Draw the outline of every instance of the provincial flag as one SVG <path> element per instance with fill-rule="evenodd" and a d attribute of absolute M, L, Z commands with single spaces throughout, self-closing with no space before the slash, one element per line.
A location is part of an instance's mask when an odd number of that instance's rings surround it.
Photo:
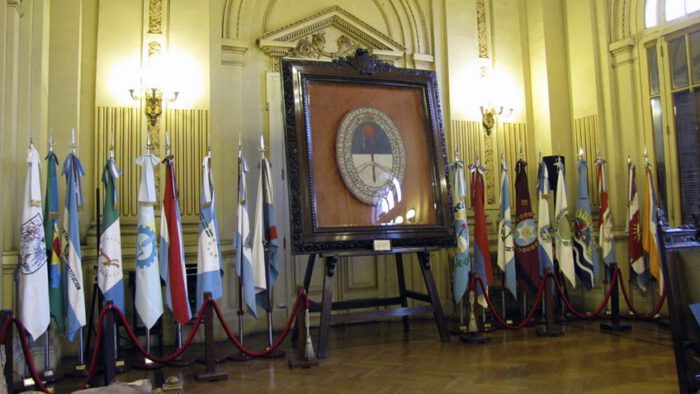
<path fill-rule="evenodd" d="M 47 283 L 47 255 L 45 249 L 44 227 L 41 204 L 40 173 L 40 156 L 31 143 L 27 153 L 28 168 L 25 185 L 25 195 L 23 201 L 22 222 L 19 232 L 18 290 L 19 316 L 34 341 L 45 332 L 50 323 L 49 293 Z"/>
<path fill-rule="evenodd" d="M 235 266 L 242 290 L 242 295 L 247 307 L 249 313 L 257 318 L 255 279 L 253 274 L 252 253 L 252 242 L 250 230 L 250 225 L 248 209 L 246 173 L 249 171 L 246 159 L 241 154 L 239 146 L 238 179 L 238 195 L 237 224 L 234 245 L 237 254 Z"/>
<path fill-rule="evenodd" d="M 152 328 L 163 313 L 163 305 L 155 224 L 154 205 L 157 201 L 155 185 L 154 167 L 160 163 L 160 159 L 149 151 L 136 159 L 136 164 L 142 168 L 138 197 L 139 204 L 138 215 L 138 224 L 136 248 L 135 295 L 135 309 L 141 320 L 148 329 Z"/>
<path fill-rule="evenodd" d="M 86 324 L 85 307 L 85 298 L 82 271 L 82 258 L 80 241 L 78 207 L 83 205 L 83 199 L 81 177 L 86 174 L 81 162 L 75 152 L 71 152 L 64 161 L 63 168 L 63 174 L 66 179 L 66 192 L 62 236 L 63 264 L 65 271 L 65 281 L 67 302 L 65 313 L 66 335 L 69 341 L 73 341 L 76 332 Z"/>
<path fill-rule="evenodd" d="M 101 225 L 100 246 L 98 261 L 98 271 L 97 278 L 98 286 L 104 297 L 105 301 L 111 301 L 121 311 L 125 312 L 124 289 L 121 243 L 120 224 L 119 212 L 116 208 L 118 193 L 116 186 L 116 179 L 121 175 L 113 157 L 109 157 L 104 167 L 102 179 L 105 189 L 103 213 L 103 220 Z"/>
<path fill-rule="evenodd" d="M 214 300 L 218 299 L 223 295 L 222 287 L 223 261 L 219 239 L 219 231 L 215 205 L 214 187 L 211 166 L 211 158 L 209 154 L 204 160 L 202 166 L 203 170 L 200 212 L 199 239 L 198 246 L 196 299 L 198 311 L 202 306 L 205 292 L 209 292 Z"/>
<path fill-rule="evenodd" d="M 64 290 L 62 282 L 60 235 L 58 220 L 58 186 L 57 171 L 58 159 L 52 149 L 46 157 L 47 163 L 47 178 L 46 199 L 44 209 L 44 227 L 46 247 L 46 251 L 49 265 L 48 270 L 50 313 L 54 320 L 57 328 L 60 332 L 64 332 L 64 310 L 63 306 L 64 302 L 63 296 Z"/>
<path fill-rule="evenodd" d="M 511 217 L 511 207 L 510 186 L 506 163 L 503 159 L 501 166 L 501 187 L 500 204 L 498 228 L 498 266 L 505 274 L 505 286 L 511 293 L 517 300 L 517 291 L 515 258 L 513 234 L 513 227 Z"/>
<path fill-rule="evenodd" d="M 176 320 L 181 324 L 185 324 L 191 319 L 191 315 L 186 278 L 184 248 L 182 236 L 182 228 L 176 180 L 174 170 L 174 158 L 171 154 L 162 161 L 166 166 L 166 175 L 164 185 L 164 194 L 161 221 L 160 252 L 162 262 L 160 266 L 161 272 L 161 277 L 166 284 L 166 303 L 172 312 Z"/>
<path fill-rule="evenodd" d="M 270 166 L 268 161 L 263 155 L 260 166 L 261 170 L 258 185 L 256 215 L 253 238 L 253 244 L 252 251 L 254 258 L 254 278 L 257 297 L 256 304 L 264 308 L 268 307 L 267 282 L 265 279 L 265 259 L 268 258 L 269 272 L 269 284 L 272 288 L 277 278 L 278 274 L 276 254 L 278 246 L 276 224 L 273 203 L 273 195 L 272 184 L 270 174 Z"/>
<path fill-rule="evenodd" d="M 606 265 L 616 263 L 613 235 L 613 219 L 609 205 L 607 190 L 607 161 L 600 159 L 596 161 L 596 182 L 598 189 L 600 201 L 600 211 L 598 227 L 599 227 L 599 243 L 602 254 L 602 258 Z"/>
<path fill-rule="evenodd" d="M 561 271 L 575 289 L 576 284 L 574 260 L 573 256 L 571 228 L 567 215 L 568 215 L 567 188 L 564 173 L 564 164 L 559 160 L 557 164 L 558 168 L 556 197 L 555 206 L 555 255 Z"/>
<path fill-rule="evenodd" d="M 466 182 L 464 170 L 464 162 L 456 158 L 456 161 L 450 166 L 452 179 L 451 188 L 451 196 L 453 205 L 455 233 L 457 237 L 457 251 L 454 257 L 455 260 L 453 284 L 453 297 L 456 303 L 461 301 L 468 287 L 470 266 L 469 235 L 466 212 L 466 205 L 464 199 L 467 194 Z"/>
<path fill-rule="evenodd" d="M 656 278 L 659 288 L 659 293 L 662 294 L 664 290 L 664 279 L 660 264 L 660 256 L 657 233 L 658 229 L 657 206 L 656 197 L 653 182 L 653 178 L 650 166 L 649 164 L 646 169 L 646 178 L 647 182 L 644 203 L 644 207 L 642 213 L 642 247 L 647 254 L 649 259 L 649 271 L 652 277 Z"/>
<path fill-rule="evenodd" d="M 485 169 L 479 165 L 470 165 L 471 179 L 472 205 L 474 210 L 475 224 L 474 223 L 475 245 L 475 253 L 474 272 L 483 280 L 486 287 L 486 292 L 488 292 L 488 287 L 493 282 L 492 265 L 489 249 L 486 224 L 485 207 L 484 183 L 483 176 Z M 479 304 L 486 308 L 488 305 L 480 287 L 479 286 L 477 291 Z"/>
<path fill-rule="evenodd" d="M 627 218 L 628 250 L 629 262 L 636 277 L 638 286 L 644 291 L 646 291 L 646 287 L 648 275 L 648 270 L 644 258 L 642 243 L 641 227 L 637 188 L 636 183 L 636 168 L 632 162 L 628 160 L 628 191 L 627 195 L 628 201 Z"/>
<path fill-rule="evenodd" d="M 547 166 L 542 159 L 539 164 L 538 173 L 538 231 L 538 253 L 540 265 L 540 276 L 544 276 L 546 270 L 553 271 L 553 265 L 554 255 L 553 250 L 554 230 L 551 225 L 549 203 L 551 193 L 550 192 L 549 172 Z"/>
<path fill-rule="evenodd" d="M 542 282 L 538 259 L 537 229 L 531 207 L 530 195 L 526 170 L 527 162 L 521 159 L 516 164 L 516 179 L 515 183 L 516 199 L 516 223 L 514 233 L 515 255 L 518 279 L 522 289 L 532 295 L 536 293 Z"/>
<path fill-rule="evenodd" d="M 593 241 L 591 229 L 592 222 L 588 189 L 587 162 L 581 159 L 578 165 L 578 187 L 577 206 L 575 218 L 574 249 L 575 266 L 576 274 L 588 291 L 594 287 L 594 282 Z"/>

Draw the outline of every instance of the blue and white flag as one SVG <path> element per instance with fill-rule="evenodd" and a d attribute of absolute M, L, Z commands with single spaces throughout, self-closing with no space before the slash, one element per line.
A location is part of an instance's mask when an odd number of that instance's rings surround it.
<path fill-rule="evenodd" d="M 267 283 L 269 282 L 270 289 L 274 284 L 278 275 L 276 254 L 278 245 L 275 215 L 273 205 L 273 195 L 272 184 L 270 174 L 270 165 L 267 159 L 263 156 L 260 163 L 261 170 L 258 185 L 256 214 L 253 239 L 254 277 L 255 285 L 257 296 L 256 304 L 264 308 L 268 306 Z M 269 280 L 265 280 L 265 260 L 267 257 L 269 268 Z"/>
<path fill-rule="evenodd" d="M 161 160 L 148 152 L 136 159 L 136 164 L 142 168 L 141 178 L 138 196 L 139 205 L 138 218 L 138 227 L 136 251 L 135 308 L 141 320 L 147 328 L 151 329 L 163 313 L 163 304 L 162 297 L 154 212 L 154 205 L 157 201 L 155 186 L 154 168 Z"/>
<path fill-rule="evenodd" d="M 249 170 L 247 162 L 242 156 L 239 147 L 239 159 L 238 166 L 239 170 L 238 191 L 237 226 L 234 242 L 234 246 L 236 251 L 236 274 L 238 275 L 244 301 L 250 314 L 257 318 L 257 313 L 252 260 L 252 242 L 248 209 L 247 202 L 246 174 Z"/>
<path fill-rule="evenodd" d="M 550 189 L 549 176 L 547 167 L 544 161 L 540 160 L 538 172 L 538 251 L 540 266 L 540 275 L 543 276 L 546 270 L 553 271 L 553 247 L 554 231 L 550 221 L 550 211 L 549 207 Z"/>
<path fill-rule="evenodd" d="M 558 168 L 557 177 L 555 205 L 555 255 L 561 271 L 574 288 L 576 286 L 575 271 L 575 267 L 572 248 L 572 240 L 571 229 L 568 217 L 567 187 L 564 175 L 564 163 L 558 160 L 557 165 Z"/>
<path fill-rule="evenodd" d="M 83 199 L 81 177 L 86 174 L 81 162 L 75 152 L 71 152 L 64 161 L 63 168 L 63 174 L 66 178 L 66 194 L 64 212 L 62 237 L 63 263 L 65 270 L 66 297 L 67 301 L 66 310 L 66 333 L 68 340 L 72 342 L 76 332 L 86 324 L 85 307 L 85 298 L 82 273 L 82 258 L 80 241 L 78 207 L 83 205 Z"/>
<path fill-rule="evenodd" d="M 211 159 L 208 155 L 202 163 L 203 171 L 200 212 L 199 240 L 198 247 L 196 300 L 197 310 L 202 308 L 204 293 L 209 292 L 214 300 L 219 299 L 222 295 L 222 272 L 223 263 L 221 249 L 219 241 L 219 232 L 215 206 L 214 187 L 211 169 Z"/>
<path fill-rule="evenodd" d="M 592 228 L 592 222 L 588 188 L 588 184 L 587 165 L 586 161 L 581 159 L 578 165 L 578 191 L 575 222 L 574 245 L 574 257 L 576 273 L 577 276 L 587 290 L 593 289 L 595 274 L 594 264 Z"/>
<path fill-rule="evenodd" d="M 98 285 L 106 301 L 111 301 L 120 311 L 125 312 L 124 291 L 124 283 L 123 279 L 120 222 L 119 213 L 116 208 L 118 192 L 116 186 L 116 180 L 121 174 L 112 155 L 107 161 L 104 168 L 102 180 L 105 190 L 102 227 L 100 237 L 100 247 L 98 261 L 98 272 L 97 279 Z"/>
<path fill-rule="evenodd" d="M 454 217 L 454 222 L 457 245 L 457 252 L 455 253 L 453 287 L 453 297 L 455 302 L 459 303 L 467 290 L 469 278 L 470 266 L 469 233 L 467 221 L 465 198 L 467 194 L 466 181 L 464 170 L 464 162 L 456 156 L 456 161 L 450 166 L 452 178 L 451 189 L 451 193 Z"/>
<path fill-rule="evenodd" d="M 504 159 L 501 164 L 501 187 L 500 204 L 498 228 L 498 266 L 505 274 L 505 286 L 511 293 L 517 300 L 517 289 L 515 260 L 513 231 L 513 227 L 511 217 L 511 205 L 510 186 L 506 163 Z"/>
<path fill-rule="evenodd" d="M 40 173 L 40 156 L 31 143 L 27 153 L 28 170 L 26 175 L 25 194 L 23 201 L 22 222 L 19 233 L 20 246 L 18 268 L 19 279 L 18 288 L 19 316 L 34 341 L 45 332 L 50 323 L 49 295 L 47 281 L 48 276 L 47 265 L 47 254 L 45 249 L 44 228 L 41 204 Z"/>

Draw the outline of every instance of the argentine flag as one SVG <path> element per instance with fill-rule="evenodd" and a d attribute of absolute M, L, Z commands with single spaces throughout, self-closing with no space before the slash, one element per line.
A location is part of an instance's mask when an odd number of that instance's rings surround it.
<path fill-rule="evenodd" d="M 236 252 L 236 260 L 235 267 L 237 276 L 238 275 L 244 301 L 250 314 L 257 318 L 257 313 L 254 281 L 252 259 L 252 243 L 250 229 L 250 222 L 247 201 L 246 173 L 249 171 L 246 159 L 241 156 L 240 147 L 239 148 L 239 164 L 238 162 L 239 174 L 238 190 L 239 194 L 237 213 L 237 227 L 235 236 L 234 245 Z"/>
<path fill-rule="evenodd" d="M 276 259 L 276 254 L 278 245 L 276 225 L 273 204 L 273 196 L 272 183 L 270 175 L 270 165 L 267 159 L 263 156 L 260 163 L 261 170 L 258 185 L 256 213 L 254 228 L 253 245 L 253 255 L 255 260 L 254 271 L 255 285 L 257 296 L 256 304 L 266 309 L 268 303 L 267 286 L 269 282 L 270 288 L 274 285 L 278 275 Z M 269 281 L 265 279 L 265 259 L 267 256 L 269 268 Z"/>
<path fill-rule="evenodd" d="M 67 303 L 65 312 L 66 316 L 66 335 L 69 341 L 73 341 L 76 332 L 86 324 L 85 307 L 85 298 L 82 274 L 81 249 L 80 241 L 78 207 L 83 205 L 83 198 L 81 182 L 81 177 L 85 175 L 85 171 L 75 152 L 71 152 L 64 161 L 63 168 L 63 174 L 66 178 L 66 193 L 62 236 L 63 264 L 65 268 L 65 276 Z"/>
<path fill-rule="evenodd" d="M 18 271 L 19 281 L 18 286 L 19 316 L 34 341 L 46 330 L 50 323 L 49 296 L 47 282 L 47 255 L 45 249 L 44 229 L 41 207 L 40 170 L 40 156 L 31 143 L 27 153 L 28 168 L 25 186 L 25 196 L 23 202 L 22 222 L 19 233 L 20 246 Z"/>
<path fill-rule="evenodd" d="M 203 172 L 201 196 L 200 217 L 197 269 L 196 305 L 197 311 L 201 308 L 205 292 L 210 292 L 213 300 L 219 299 L 222 295 L 222 269 L 223 263 L 219 238 L 218 223 L 216 215 L 214 199 L 214 188 L 211 170 L 211 157 L 208 155 L 202 164 Z"/>
<path fill-rule="evenodd" d="M 98 259 L 98 273 L 97 277 L 98 285 L 106 301 L 111 301 L 120 311 L 125 312 L 123 272 L 122 267 L 122 257 L 119 213 L 116 208 L 118 192 L 116 186 L 116 180 L 121 174 L 111 153 L 104 167 L 102 179 L 105 189 L 103 213 L 100 238 L 100 247 Z"/>
<path fill-rule="evenodd" d="M 163 313 L 163 305 L 162 298 L 157 245 L 154 212 L 154 205 L 157 201 L 155 186 L 154 167 L 161 161 L 148 150 L 145 155 L 136 158 L 136 164 L 142 168 L 141 178 L 138 197 L 139 204 L 136 255 L 135 298 L 135 308 L 141 320 L 148 329 L 152 328 Z"/>

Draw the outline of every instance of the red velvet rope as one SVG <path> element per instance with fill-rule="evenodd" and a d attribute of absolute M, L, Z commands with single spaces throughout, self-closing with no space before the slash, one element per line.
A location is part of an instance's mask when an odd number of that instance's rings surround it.
<path fill-rule="evenodd" d="M 608 302 L 611 297 L 614 286 L 609 286 L 604 298 L 603 302 L 596 308 L 594 312 L 590 312 L 582 313 L 576 310 L 567 298 L 563 289 L 563 287 L 556 277 L 557 276 L 552 275 L 552 277 L 559 293 L 566 306 L 577 318 L 591 320 L 597 318 L 608 303 Z M 620 270 L 616 269 L 611 279 L 611 283 L 615 283 L 615 281 L 620 275 Z"/>
<path fill-rule="evenodd" d="M 36 385 L 39 390 L 45 393 L 50 393 L 37 371 L 32 357 L 29 348 L 28 340 L 25 327 L 21 321 L 13 316 L 11 318 L 18 330 L 21 344 L 26 363 L 30 371 L 30 374 Z M 5 326 L 7 323 L 3 324 L 3 332 L 6 336 L 9 332 Z M 9 385 L 12 385 L 12 382 L 5 382 Z M 13 360 L 6 360 L 6 362 L 13 362 Z M 3 336 L 3 343 L 5 339 Z"/>
<path fill-rule="evenodd" d="M 251 350 L 243 345 L 237 338 L 225 321 L 222 313 L 218 306 L 215 302 L 212 302 L 214 310 L 229 338 L 240 351 L 252 357 L 261 357 L 270 354 L 278 349 L 284 339 L 286 338 L 295 319 L 299 308 L 304 297 L 299 295 L 298 295 L 291 313 L 290 317 L 287 322 L 284 329 L 278 338 L 272 346 L 263 351 L 259 352 Z"/>
<path fill-rule="evenodd" d="M 666 287 L 664 290 L 656 305 L 653 309 L 651 313 L 647 314 L 642 313 L 636 310 L 633 305 L 626 290 L 624 282 L 620 276 L 619 281 L 625 301 L 629 308 L 636 318 L 643 320 L 653 320 L 660 311 L 662 307 L 666 297 Z"/>
<path fill-rule="evenodd" d="M 484 280 L 477 275 L 472 276 L 472 284 L 469 285 L 471 289 L 474 281 L 478 282 L 481 287 L 483 294 L 485 297 L 488 307 L 492 314 L 499 324 L 505 328 L 515 330 L 522 328 L 529 323 L 537 309 L 541 300 L 546 280 L 546 278 L 552 274 L 548 273 L 539 288 L 532 308 L 529 312 L 525 319 L 523 319 L 520 323 L 513 325 L 508 324 L 497 312 L 486 290 Z"/>

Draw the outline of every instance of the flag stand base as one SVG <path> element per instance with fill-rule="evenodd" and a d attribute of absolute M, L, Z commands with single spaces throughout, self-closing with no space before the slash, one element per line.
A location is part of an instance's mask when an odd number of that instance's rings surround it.
<path fill-rule="evenodd" d="M 210 382 L 224 380 L 228 380 L 228 374 L 224 372 L 217 372 L 216 367 L 217 359 L 214 350 L 214 341 L 213 312 L 211 303 L 207 302 L 205 305 L 205 328 L 205 353 L 204 358 L 206 366 L 206 371 L 194 374 L 197 381 L 208 381 Z M 207 301 L 211 301 L 212 297 L 210 292 L 204 292 L 204 299 Z"/>
<path fill-rule="evenodd" d="M 627 325 L 617 324 L 617 325 L 613 323 L 601 323 L 599 328 L 603 331 L 610 332 L 624 332 L 629 331 L 631 330 L 631 326 Z"/>
<path fill-rule="evenodd" d="M 282 358 L 286 355 L 284 351 L 278 349 L 264 356 L 261 357 L 263 358 L 274 359 L 278 358 Z"/>
<path fill-rule="evenodd" d="M 126 372 L 130 369 L 126 364 L 124 359 L 116 359 L 115 362 L 115 371 L 117 374 L 121 374 Z"/>
<path fill-rule="evenodd" d="M 157 363 L 145 357 L 142 357 L 132 364 L 135 369 L 142 370 L 151 370 L 160 369 L 164 366 L 163 365 L 159 363 Z"/>
<path fill-rule="evenodd" d="M 242 352 L 238 352 L 240 353 L 233 354 L 226 357 L 228 360 L 238 362 L 242 362 L 250 360 L 254 358 Z"/>
<path fill-rule="evenodd" d="M 41 376 L 48 383 L 52 383 L 57 381 L 63 378 L 63 374 L 55 372 L 54 370 L 48 370 L 44 371 Z"/>
<path fill-rule="evenodd" d="M 71 371 L 66 373 L 66 376 L 71 377 L 87 377 L 88 373 L 87 372 L 87 365 L 85 364 L 76 364 Z"/>

